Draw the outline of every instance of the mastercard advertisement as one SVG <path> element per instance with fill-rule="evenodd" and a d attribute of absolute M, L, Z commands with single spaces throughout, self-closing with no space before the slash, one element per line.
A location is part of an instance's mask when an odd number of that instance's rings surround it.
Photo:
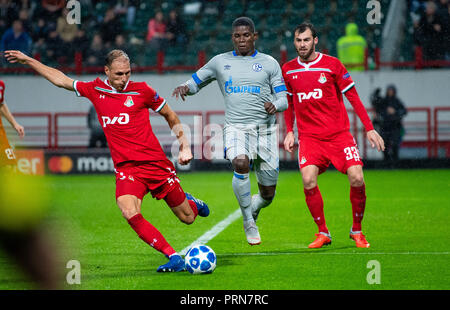
<path fill-rule="evenodd" d="M 17 149 L 14 151 L 17 162 L 17 170 L 25 174 L 35 175 L 54 174 L 108 174 L 114 172 L 114 167 L 112 159 L 108 150 L 102 151 L 57 151 L 37 149 L 26 150 L 24 149 Z"/>
<path fill-rule="evenodd" d="M 97 152 L 99 151 L 91 152 L 87 151 L 64 153 L 47 151 L 45 155 L 46 165 L 46 172 L 52 174 L 97 174 L 110 173 L 114 172 L 114 166 L 109 151 Z"/>

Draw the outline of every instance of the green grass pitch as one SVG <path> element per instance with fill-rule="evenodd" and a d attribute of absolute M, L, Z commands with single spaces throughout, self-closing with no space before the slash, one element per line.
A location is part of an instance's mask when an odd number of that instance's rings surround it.
<path fill-rule="evenodd" d="M 319 185 L 324 199 L 327 224 L 333 238 L 333 244 L 322 249 L 311 250 L 307 248 L 317 230 L 306 206 L 299 173 L 295 171 L 281 171 L 274 203 L 261 212 L 258 222 L 262 239 L 262 245 L 251 247 L 246 242 L 240 217 L 208 243 L 217 253 L 218 266 L 212 275 L 192 275 L 187 272 L 164 274 L 157 273 L 155 269 L 167 259 L 140 240 L 122 217 L 115 203 L 114 190 L 114 176 L 51 176 L 50 181 L 54 200 L 49 219 L 55 239 L 64 244 L 61 257 L 62 265 L 73 259 L 81 263 L 81 285 L 64 285 L 68 289 L 145 289 L 178 290 L 191 289 L 246 290 L 361 289 L 366 290 L 403 289 L 450 289 L 450 238 L 447 226 L 450 220 L 450 170 L 394 170 L 388 171 L 366 170 L 367 206 L 362 228 L 372 246 L 368 249 L 357 249 L 348 235 L 352 220 L 347 177 L 335 171 L 329 171 L 319 177 Z M 163 202 L 154 200 L 148 195 L 144 200 L 142 210 L 143 216 L 159 229 L 176 250 L 180 251 L 238 208 L 231 186 L 232 172 L 206 172 L 202 173 L 179 173 L 183 188 L 209 204 L 212 214 L 207 218 L 198 218 L 193 225 L 182 224 Z M 0 250 L 0 289 L 25 289 L 33 288 Z M 368 261 L 379 261 L 380 284 L 369 284 L 366 277 L 374 268 L 368 268 Z M 252 174 L 252 194 L 257 190 L 255 178 Z"/>

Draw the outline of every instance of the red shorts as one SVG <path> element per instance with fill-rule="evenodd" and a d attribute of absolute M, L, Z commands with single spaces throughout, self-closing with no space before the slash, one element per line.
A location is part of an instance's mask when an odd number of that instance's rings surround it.
<path fill-rule="evenodd" d="M 163 161 L 147 162 L 130 162 L 116 166 L 116 199 L 123 195 L 133 195 L 142 200 L 145 195 L 150 192 L 153 198 L 159 199 L 165 199 L 170 192 L 170 202 L 167 201 L 170 207 L 180 205 L 185 199 L 185 194 L 180 185 L 173 163 L 167 159 Z"/>
<path fill-rule="evenodd" d="M 330 164 L 331 162 L 335 168 L 342 173 L 346 174 L 348 168 L 354 165 L 364 165 L 360 157 L 356 142 L 350 132 L 345 132 L 340 134 L 331 140 L 321 140 L 310 137 L 301 137 L 299 143 L 299 165 L 300 169 L 309 165 L 316 165 L 319 169 L 319 174 L 325 172 Z"/>

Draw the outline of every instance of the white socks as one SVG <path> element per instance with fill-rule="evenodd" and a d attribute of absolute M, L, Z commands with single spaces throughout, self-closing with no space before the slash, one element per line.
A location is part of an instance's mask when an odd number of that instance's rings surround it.
<path fill-rule="evenodd" d="M 253 195 L 252 202 L 252 210 L 259 210 L 266 207 L 271 204 L 272 200 L 266 200 L 262 198 L 259 192 L 257 193 L 259 194 Z"/>
<path fill-rule="evenodd" d="M 243 220 L 246 221 L 253 220 L 252 211 L 250 207 L 251 201 L 251 185 L 249 177 L 249 173 L 242 174 L 235 172 L 232 180 L 232 184 L 233 190 L 238 201 L 243 215 Z"/>

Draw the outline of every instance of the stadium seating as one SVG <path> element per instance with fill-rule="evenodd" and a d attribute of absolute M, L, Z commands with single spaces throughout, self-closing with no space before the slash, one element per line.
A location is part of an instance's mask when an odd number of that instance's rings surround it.
<path fill-rule="evenodd" d="M 344 34 L 345 25 L 350 21 L 358 24 L 361 35 L 365 37 L 369 44 L 369 51 L 372 55 L 374 49 L 381 46 L 382 25 L 368 25 L 366 18 L 368 11 L 366 7 L 367 1 L 357 0 L 273 0 L 269 1 L 239 0 L 223 0 L 223 10 L 204 9 L 196 13 L 186 14 L 183 9 L 185 3 L 190 3 L 195 1 L 177 1 L 143 0 L 136 12 L 135 21 L 131 27 L 127 25 L 125 15 L 121 16 L 123 27 L 129 39 L 136 39 L 130 48 L 131 57 L 142 65 L 152 65 L 151 61 L 156 61 L 156 51 L 147 51 L 145 40 L 148 22 L 154 15 L 156 10 L 162 10 L 167 18 L 169 10 L 177 7 L 184 22 L 189 42 L 184 51 L 170 48 L 166 50 L 166 64 L 184 63 L 197 60 L 198 50 L 206 50 L 207 60 L 218 53 L 232 49 L 232 45 L 230 41 L 231 24 L 235 18 L 244 15 L 251 17 L 255 23 L 257 30 L 260 34 L 257 46 L 260 50 L 271 54 L 280 61 L 280 48 L 286 48 L 289 58 L 294 57 L 295 53 L 292 44 L 292 31 L 296 25 L 304 21 L 309 21 L 315 24 L 319 33 L 319 47 L 332 55 L 336 55 L 336 40 Z M 88 27 L 86 32 L 89 39 L 95 34 L 98 21 L 103 17 L 110 3 L 105 1 L 100 1 L 90 10 L 83 10 L 83 18 L 89 22 L 83 23 L 83 27 Z M 408 59 L 412 58 L 412 33 L 406 32 L 403 47 L 402 57 Z M 381 0 L 382 14 L 386 16 L 390 0 Z M 210 7 L 217 8 L 218 1 L 203 1 Z M 412 28 L 410 18 L 408 18 L 408 29 Z"/>

